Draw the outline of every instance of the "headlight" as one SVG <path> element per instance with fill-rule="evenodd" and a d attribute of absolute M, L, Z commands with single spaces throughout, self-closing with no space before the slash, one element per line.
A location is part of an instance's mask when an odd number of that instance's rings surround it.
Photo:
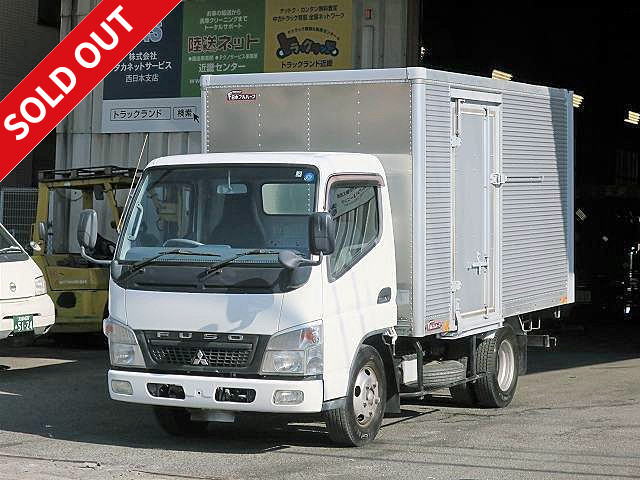
<path fill-rule="evenodd" d="M 46 283 L 43 276 L 42 276 L 35 278 L 35 295 L 43 295 L 47 293 L 47 290 Z"/>
<path fill-rule="evenodd" d="M 112 366 L 139 367 L 145 367 L 144 359 L 134 332 L 130 328 L 119 322 L 108 318 L 103 321 L 103 331 L 108 339 L 110 358 Z"/>
<path fill-rule="evenodd" d="M 300 375 L 318 375 L 323 373 L 323 347 L 322 324 L 316 323 L 273 335 L 268 342 L 262 365 L 261 372 L 265 374 Z"/>

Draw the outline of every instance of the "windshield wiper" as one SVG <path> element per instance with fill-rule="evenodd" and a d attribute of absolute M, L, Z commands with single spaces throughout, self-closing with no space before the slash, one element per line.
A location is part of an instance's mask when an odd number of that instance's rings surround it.
<path fill-rule="evenodd" d="M 280 252 L 275 251 L 259 249 L 252 250 L 240 253 L 226 259 L 210 266 L 198 275 L 199 280 L 203 280 L 223 267 L 233 262 L 237 259 L 244 256 L 253 255 L 276 255 Z"/>
<path fill-rule="evenodd" d="M 12 245 L 11 246 L 5 247 L 1 249 L 0 250 L 0 254 L 4 253 L 13 252 L 18 252 L 22 253 L 23 250 L 20 247 Z"/>
<path fill-rule="evenodd" d="M 147 259 L 142 260 L 132 264 L 130 268 L 121 278 L 123 280 L 127 278 L 135 272 L 140 270 L 146 266 L 154 262 L 158 259 L 164 256 L 169 255 L 201 256 L 207 256 L 220 257 L 219 254 L 204 252 L 195 252 L 185 251 L 181 249 L 175 249 L 161 252 L 156 255 L 151 257 Z"/>

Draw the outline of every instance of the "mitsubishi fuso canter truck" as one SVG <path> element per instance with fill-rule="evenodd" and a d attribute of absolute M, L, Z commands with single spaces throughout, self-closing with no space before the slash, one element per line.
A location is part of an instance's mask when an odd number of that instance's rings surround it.
<path fill-rule="evenodd" d="M 209 422 L 232 421 L 246 412 L 288 414 L 323 413 L 332 441 L 357 447 L 374 440 L 386 412 L 399 412 L 401 401 L 447 387 L 455 400 L 484 407 L 504 407 L 510 403 L 527 362 L 527 345 L 549 346 L 551 337 L 529 334 L 539 326 L 539 317 L 573 301 L 573 146 L 572 95 L 570 91 L 417 68 L 401 69 L 204 76 L 201 80 L 203 109 L 203 154 L 170 156 L 150 161 L 129 203 L 110 271 L 109 316 L 104 322 L 111 362 L 107 383 L 112 400 L 153 405 L 160 426 L 176 436 L 202 432 Z M 96 240 L 96 212 L 84 210 L 79 219 L 78 238 L 84 255 Z"/>

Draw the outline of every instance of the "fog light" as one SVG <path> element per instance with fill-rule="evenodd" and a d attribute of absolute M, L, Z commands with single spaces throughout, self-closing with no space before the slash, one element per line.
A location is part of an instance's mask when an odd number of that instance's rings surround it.
<path fill-rule="evenodd" d="M 128 381 L 116 380 L 112 380 L 111 385 L 113 392 L 117 394 L 128 395 L 132 395 L 133 391 L 131 383 Z"/>
<path fill-rule="evenodd" d="M 273 401 L 275 405 L 296 405 L 301 404 L 304 400 L 304 392 L 296 390 L 278 390 L 274 392 Z"/>

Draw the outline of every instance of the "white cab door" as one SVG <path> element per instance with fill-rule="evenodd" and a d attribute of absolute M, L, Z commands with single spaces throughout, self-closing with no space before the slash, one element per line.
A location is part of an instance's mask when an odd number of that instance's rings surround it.
<path fill-rule="evenodd" d="M 382 214 L 382 204 L 388 205 L 388 198 L 384 202 L 381 196 L 387 193 L 371 176 L 358 180 L 357 176 L 350 176 L 348 180 L 340 181 L 337 176 L 328 188 L 327 208 L 337 222 L 336 251 L 328 257 L 324 265 L 327 287 L 323 289 L 323 301 L 325 337 L 325 362 L 324 373 L 325 399 L 339 398 L 346 394 L 351 363 L 363 338 L 371 333 L 395 325 L 397 308 L 395 301 L 396 292 L 395 257 L 391 224 L 391 219 Z"/>

